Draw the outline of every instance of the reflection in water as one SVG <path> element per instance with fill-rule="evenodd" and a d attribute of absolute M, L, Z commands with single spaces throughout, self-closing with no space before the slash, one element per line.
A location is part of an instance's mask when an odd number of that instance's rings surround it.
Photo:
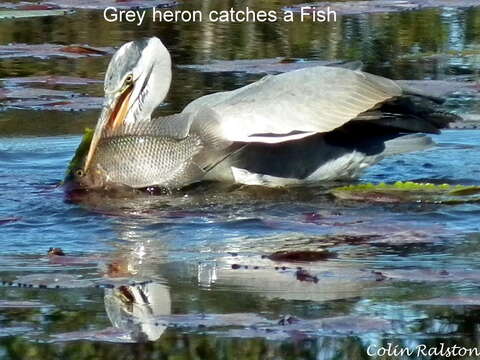
<path fill-rule="evenodd" d="M 169 315 L 171 311 L 171 300 L 169 287 L 167 282 L 161 278 L 161 274 L 155 274 L 155 265 L 147 256 L 147 252 L 152 254 L 151 249 L 145 249 L 145 243 L 149 241 L 141 238 L 141 234 L 135 233 L 136 226 L 119 227 L 119 238 L 126 241 L 134 247 L 122 255 L 117 254 L 116 258 L 107 267 L 106 278 L 115 279 L 127 279 L 126 284 L 105 289 L 105 308 L 109 319 L 114 327 L 127 331 L 133 341 L 141 342 L 147 340 L 155 342 L 163 333 L 168 325 L 163 322 L 159 322 L 157 318 L 162 315 Z M 132 285 L 129 279 L 148 279 Z M 155 256 L 161 256 L 165 251 L 157 249 Z M 156 282 L 150 281 L 153 274 Z"/>
<path fill-rule="evenodd" d="M 271 358 L 281 358 L 300 352 L 307 358 L 338 358 L 349 359 L 362 357 L 369 345 L 379 347 L 391 342 L 399 346 L 413 347 L 422 343 L 433 345 L 443 342 L 471 346 L 475 345 L 476 327 L 475 286 L 462 279 L 462 273 L 448 263 L 428 259 L 427 254 L 439 246 L 422 242 L 407 246 L 397 243 L 375 245 L 379 237 L 316 237 L 305 233 L 268 237 L 232 237 L 220 244 L 211 232 L 209 242 L 182 242 L 163 222 L 166 218 L 147 217 L 141 218 L 117 217 L 113 226 L 118 241 L 112 254 L 94 268 L 83 268 L 89 262 L 63 260 L 63 271 L 96 278 L 97 283 L 114 285 L 103 290 L 86 288 L 22 290 L 32 292 L 28 297 L 56 306 L 42 310 L 44 315 L 31 310 L 4 313 L 3 325 L 12 335 L 22 315 L 24 327 L 39 316 L 56 319 L 56 328 L 25 332 L 26 339 L 18 340 L 26 350 L 55 352 L 57 348 L 50 341 L 92 340 L 101 342 L 91 347 L 107 351 L 102 358 L 108 359 L 127 358 L 105 342 L 133 342 L 147 347 L 141 350 L 152 356 L 159 351 L 166 355 L 179 351 L 185 356 L 190 351 L 213 351 L 211 358 L 220 358 L 227 353 L 231 357 L 245 345 L 258 352 L 257 359 L 267 349 L 272 352 Z M 317 261 L 287 260 L 271 255 L 273 250 L 316 249 L 320 248 L 341 253 L 340 257 Z M 322 227 L 345 217 L 325 212 L 321 218 L 308 216 L 308 225 Z M 433 306 L 412 301 L 439 297 L 451 294 L 445 306 Z M 427 268 L 440 267 L 435 277 L 420 268 L 423 261 L 414 257 L 424 251 Z M 8 338 L 4 338 L 0 344 L 12 354 L 21 353 Z M 86 346 L 84 342 L 69 342 L 63 346 L 71 350 Z M 480 279 L 479 271 L 468 273 L 474 283 Z M 51 269 L 47 267 L 43 275 L 48 282 Z M 74 314 L 85 321 L 68 318 Z M 419 332 L 429 338 L 418 340 Z M 48 340 L 30 343 L 27 339 Z M 30 266 L 36 266 L 37 261 L 30 261 Z M 286 348 L 276 347 L 281 342 Z M 458 305 L 450 306 L 454 300 Z"/>
<path fill-rule="evenodd" d="M 143 340 L 155 341 L 162 335 L 167 327 L 165 323 L 155 321 L 155 317 L 162 315 L 169 315 L 171 311 L 171 302 L 169 288 L 165 285 L 159 283 L 147 282 L 139 285 L 122 285 L 117 288 L 105 290 L 105 307 L 108 317 L 114 327 L 126 330 L 130 333 L 133 341 L 140 342 Z"/>

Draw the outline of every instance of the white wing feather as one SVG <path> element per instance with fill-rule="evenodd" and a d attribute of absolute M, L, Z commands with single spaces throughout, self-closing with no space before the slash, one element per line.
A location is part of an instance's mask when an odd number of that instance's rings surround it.
<path fill-rule="evenodd" d="M 193 112 L 204 106 L 212 108 L 219 116 L 223 138 L 233 141 L 276 143 L 300 138 L 316 133 L 327 132 L 339 127 L 380 103 L 402 94 L 400 87 L 392 80 L 359 71 L 340 68 L 319 66 L 320 67 L 302 69 L 274 76 L 267 76 L 254 83 L 232 91 L 216 93 L 199 98 L 188 105 L 183 112 Z"/>

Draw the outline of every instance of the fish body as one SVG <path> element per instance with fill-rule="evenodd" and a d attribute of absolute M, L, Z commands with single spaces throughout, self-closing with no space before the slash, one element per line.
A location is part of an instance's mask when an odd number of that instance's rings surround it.
<path fill-rule="evenodd" d="M 171 137 L 142 135 L 138 136 L 118 136 L 105 139 L 100 141 L 98 148 L 92 160 L 93 167 L 97 169 L 97 177 L 96 181 L 105 184 L 120 184 L 135 188 L 141 188 L 154 185 L 171 188 L 178 187 L 200 180 L 203 174 L 201 170 L 195 163 L 195 157 L 204 147 L 199 136 L 194 133 L 182 139 L 176 139 Z"/>

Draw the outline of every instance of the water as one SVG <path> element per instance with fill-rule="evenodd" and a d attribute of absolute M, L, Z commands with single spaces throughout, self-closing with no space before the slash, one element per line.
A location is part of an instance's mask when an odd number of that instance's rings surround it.
<path fill-rule="evenodd" d="M 367 350 L 389 344 L 414 348 L 418 345 L 479 347 L 479 204 L 444 205 L 419 203 L 401 204 L 378 204 L 338 201 L 327 194 L 328 187 L 268 190 L 254 187 L 202 185 L 171 195 L 126 197 L 110 194 L 67 199 L 58 184 L 86 126 L 94 126 L 98 111 L 70 112 L 3 108 L 0 102 L 0 247 L 0 279 L 28 284 L 47 285 L 48 289 L 11 286 L 0 287 L 0 359 L 74 358 L 131 359 L 153 358 L 352 359 L 367 358 Z M 71 18 L 62 17 L 0 22 L 0 43 L 84 43 L 94 46 L 117 46 L 135 37 L 157 35 L 166 43 L 176 64 L 197 64 L 213 59 L 248 59 L 283 56 L 315 60 L 363 60 L 368 71 L 398 79 L 473 79 L 480 40 L 480 10 L 437 9 L 399 14 L 347 17 L 335 24 L 147 24 L 142 27 L 101 22 L 101 12 L 80 11 Z M 479 185 L 480 143 L 477 130 L 449 130 L 433 137 L 439 145 L 431 150 L 387 159 L 367 171 L 360 180 L 365 182 L 424 181 L 439 183 Z M 172 92 L 159 112 L 165 114 L 181 110 L 185 104 L 203 94 L 235 88 L 255 80 L 262 75 L 205 73 L 175 68 Z M 109 57 L 77 59 L 47 58 L 0 59 L 0 76 L 66 75 L 102 79 Z M 448 108 L 460 114 L 479 114 L 479 100 L 459 96 L 449 99 Z M 47 88 L 85 92 L 92 96 L 102 96 L 102 84 L 80 86 L 42 85 Z M 309 250 L 322 260 L 293 262 L 277 253 L 304 258 Z M 233 1 L 203 2 L 204 8 L 229 8 Z M 67 256 L 46 256 L 50 247 L 61 247 Z M 285 3 L 261 2 L 259 8 L 279 7 Z M 181 6 L 196 9 L 200 1 Z"/>

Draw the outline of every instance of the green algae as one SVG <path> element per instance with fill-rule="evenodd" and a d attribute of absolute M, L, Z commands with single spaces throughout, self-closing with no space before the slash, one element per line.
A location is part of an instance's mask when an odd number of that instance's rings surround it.
<path fill-rule="evenodd" d="M 67 177 L 73 173 L 77 169 L 82 167 L 85 158 L 88 152 L 94 134 L 94 130 L 90 128 L 86 128 L 80 144 L 77 149 L 73 157 L 68 166 L 66 173 Z"/>
<path fill-rule="evenodd" d="M 332 189 L 331 192 L 336 198 L 344 200 L 349 200 L 390 203 L 409 202 L 439 203 L 448 204 L 458 204 L 476 202 L 480 202 L 480 186 L 472 186 L 408 182 L 397 182 L 393 184 L 382 183 L 376 184 L 371 183 L 350 185 Z"/>

